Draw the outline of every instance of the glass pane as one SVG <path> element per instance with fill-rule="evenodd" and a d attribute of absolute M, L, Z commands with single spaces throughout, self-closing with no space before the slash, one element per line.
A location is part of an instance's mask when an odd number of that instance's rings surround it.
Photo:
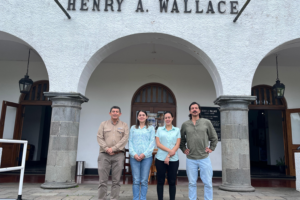
<path fill-rule="evenodd" d="M 142 93 L 142 101 L 143 103 L 146 102 L 146 90 L 144 89 Z"/>
<path fill-rule="evenodd" d="M 156 102 L 156 87 L 153 87 L 153 102 Z"/>
<path fill-rule="evenodd" d="M 37 99 L 35 100 L 40 100 L 41 90 L 41 86 L 43 86 L 39 84 L 38 87 L 37 95 Z"/>
<path fill-rule="evenodd" d="M 162 102 L 161 99 L 161 88 L 159 86 L 158 91 L 158 102 Z"/>
<path fill-rule="evenodd" d="M 140 102 L 140 94 L 141 93 L 137 94 L 135 102 Z"/>
<path fill-rule="evenodd" d="M 260 90 L 261 97 L 260 101 L 261 99 L 261 104 L 264 105 L 265 105 L 264 93 L 264 89 L 262 87 Z"/>
<path fill-rule="evenodd" d="M 256 102 L 258 106 L 260 104 L 259 91 L 260 90 L 256 89 L 256 94 L 257 98 Z"/>
<path fill-rule="evenodd" d="M 157 126 L 160 127 L 164 126 L 165 125 L 164 122 L 164 112 L 166 111 L 158 111 L 157 114 Z"/>
<path fill-rule="evenodd" d="M 276 105 L 274 92 L 272 89 L 272 104 L 275 105 Z"/>
<path fill-rule="evenodd" d="M 167 95 L 169 96 L 169 101 L 168 99 L 169 103 L 174 103 L 173 100 L 172 96 L 170 95 L 172 94 Z"/>
<path fill-rule="evenodd" d="M 270 90 L 266 89 L 267 99 L 267 104 L 270 105 Z"/>
<path fill-rule="evenodd" d="M 8 106 L 6 112 L 5 122 L 4 127 L 3 139 L 13 139 L 14 130 L 16 114 L 17 110 L 17 108 Z"/>
<path fill-rule="evenodd" d="M 166 96 L 167 98 L 166 90 L 163 90 L 163 103 L 166 103 L 166 98 L 167 100 Z"/>
<path fill-rule="evenodd" d="M 25 100 L 29 100 L 30 93 L 28 94 L 25 95 Z"/>
<path fill-rule="evenodd" d="M 46 92 L 47 88 L 47 84 L 44 84 L 43 87 L 43 92 Z M 45 100 L 45 97 L 44 94 L 42 100 Z"/>
<path fill-rule="evenodd" d="M 290 118 L 291 116 L 291 120 L 292 134 L 292 140 L 293 144 L 300 144 L 300 113 L 291 113 Z"/>
<path fill-rule="evenodd" d="M 33 87 L 32 92 L 31 100 L 35 100 L 35 97 L 36 87 L 37 86 Z"/>
<path fill-rule="evenodd" d="M 151 102 L 151 88 L 150 86 L 147 90 L 147 94 L 148 92 L 147 97 L 147 102 Z"/>

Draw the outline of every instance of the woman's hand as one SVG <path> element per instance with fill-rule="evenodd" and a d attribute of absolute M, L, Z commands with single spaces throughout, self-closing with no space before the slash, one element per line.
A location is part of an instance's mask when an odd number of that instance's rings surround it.
<path fill-rule="evenodd" d="M 134 156 L 134 159 L 140 162 L 142 160 L 136 153 Z"/>
<path fill-rule="evenodd" d="M 173 156 L 176 154 L 176 151 L 172 149 L 168 152 L 171 158 Z"/>
<path fill-rule="evenodd" d="M 146 156 L 142 153 L 139 157 L 142 161 L 145 157 Z"/>
<path fill-rule="evenodd" d="M 169 160 L 171 159 L 167 156 L 164 162 L 165 164 L 169 165 Z"/>

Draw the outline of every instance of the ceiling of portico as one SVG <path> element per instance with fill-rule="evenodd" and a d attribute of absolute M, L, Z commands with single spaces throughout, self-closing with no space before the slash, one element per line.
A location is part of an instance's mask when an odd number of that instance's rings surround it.
<path fill-rule="evenodd" d="M 28 54 L 29 48 L 27 45 L 20 43 L 12 41 L 6 40 L 0 40 L 0 60 L 3 61 L 27 61 L 28 59 Z M 31 51 L 30 61 L 42 61 L 41 57 L 33 50 L 34 51 Z"/>
<path fill-rule="evenodd" d="M 189 65 L 198 65 L 200 64 L 198 60 L 189 54 L 179 49 L 172 47 L 164 45 L 158 44 L 139 44 L 141 45 L 136 45 L 125 48 L 120 50 L 104 59 L 101 63 L 113 63 L 136 64 L 168 64 Z"/>
<path fill-rule="evenodd" d="M 292 66 L 299 67 L 300 65 L 300 47 L 291 47 L 287 49 L 280 50 L 271 54 L 266 57 L 261 61 L 260 66 L 276 66 L 276 53 L 278 56 L 278 65 L 283 67 L 286 66 Z"/>

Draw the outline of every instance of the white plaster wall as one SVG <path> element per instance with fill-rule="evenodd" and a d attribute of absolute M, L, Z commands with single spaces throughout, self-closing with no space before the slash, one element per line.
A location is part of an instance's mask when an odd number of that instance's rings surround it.
<path fill-rule="evenodd" d="M 283 136 L 282 119 L 282 115 L 281 111 L 277 111 L 269 110 L 268 112 L 267 110 L 268 130 L 268 139 L 269 147 L 268 154 L 270 154 L 270 156 L 268 160 L 268 164 L 271 165 L 276 165 L 276 160 L 280 161 L 280 158 L 284 159 L 284 149 Z"/>
<path fill-rule="evenodd" d="M 77 160 L 80 161 L 86 161 L 86 168 L 97 168 L 97 160 L 99 148 L 96 138 L 98 128 L 101 122 L 110 119 L 109 110 L 113 105 L 117 105 L 121 107 L 122 111 L 121 119 L 130 125 L 131 101 L 134 94 L 138 88 L 147 83 L 156 82 L 163 84 L 170 88 L 173 92 L 177 101 L 177 126 L 180 127 L 184 121 L 188 120 L 188 107 L 191 102 L 195 101 L 199 102 L 202 106 L 216 106 L 212 103 L 216 98 L 214 85 L 210 76 L 203 66 L 199 65 L 145 65 L 123 64 L 101 64 L 94 72 L 89 82 L 86 95 L 91 100 L 87 103 L 82 105 Z M 221 170 L 221 143 L 219 143 L 214 153 L 210 154 L 214 170 Z M 186 169 L 185 156 L 179 149 L 180 164 L 179 169 Z"/>
<path fill-rule="evenodd" d="M 116 46 L 112 42 L 118 39 L 129 35 L 141 33 L 163 33 L 183 39 L 188 42 L 178 45 L 185 49 L 194 49 L 194 55 L 201 54 L 200 59 L 209 62 L 206 66 L 214 77 L 214 81 L 219 91 L 218 95 L 224 94 L 229 95 L 249 95 L 254 74 L 257 67 L 262 59 L 272 50 L 285 42 L 300 38 L 300 21 L 297 10 L 300 6 L 300 1 L 280 0 L 251 1 L 237 23 L 233 23 L 234 15 L 229 14 L 230 4 L 228 0 L 225 14 L 218 13 L 212 14 L 195 14 L 195 1 L 189 1 L 189 7 L 193 12 L 187 15 L 183 11 L 184 6 L 183 1 L 177 1 L 181 13 L 159 13 L 159 1 L 143 0 L 144 8 L 150 12 L 136 13 L 137 1 L 123 1 L 122 12 L 103 12 L 104 1 L 101 1 L 101 11 L 91 11 L 92 0 L 88 2 L 89 11 L 80 11 L 80 1 L 77 0 L 76 11 L 68 11 L 73 19 L 69 21 L 53 0 L 44 0 L 40 1 L 32 0 L 23 1 L 17 0 L 0 1 L 0 31 L 6 32 L 16 36 L 31 45 L 41 56 L 47 66 L 50 82 L 50 90 L 58 92 L 80 92 L 84 93 L 86 85 L 93 70 L 108 54 L 112 53 L 112 49 L 118 49 L 122 46 L 122 42 Z M 85 68 L 90 59 L 100 48 L 101 52 L 98 57 L 91 63 L 94 67 Z M 212 0 L 213 5 L 217 11 L 218 0 Z M 201 1 L 201 7 L 207 7 L 208 1 Z M 62 0 L 62 4 L 66 9 L 68 0 Z M 239 0 L 239 10 L 246 0 Z M 122 41 L 129 44 L 135 41 Z M 142 38 L 134 38 L 138 40 Z"/>
<path fill-rule="evenodd" d="M 287 103 L 288 109 L 299 108 L 300 108 L 300 100 L 299 102 L 300 96 L 300 81 L 299 77 L 300 71 L 300 67 L 298 66 L 280 66 L 279 70 L 279 77 L 281 82 L 284 83 L 286 88 L 285 92 L 285 96 Z M 274 61 L 274 66 L 262 66 L 260 65 L 255 74 L 253 81 L 252 86 L 260 85 L 263 84 L 272 86 L 275 84 L 276 80 L 276 72 L 275 59 Z M 294 64 L 297 65 L 297 63 Z"/>

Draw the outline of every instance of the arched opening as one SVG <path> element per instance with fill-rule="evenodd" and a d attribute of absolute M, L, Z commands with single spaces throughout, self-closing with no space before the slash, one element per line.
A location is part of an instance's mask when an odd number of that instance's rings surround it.
<path fill-rule="evenodd" d="M 43 96 L 43 92 L 49 90 L 48 73 L 44 62 L 37 51 L 31 47 L 28 43 L 19 38 L 4 32 L 0 32 L 0 77 L 1 81 L 0 94 L 0 102 L 2 102 L 0 123 L 0 138 L 9 139 L 22 139 L 23 117 L 32 117 L 32 122 L 38 123 L 38 119 L 34 119 L 37 113 L 30 112 L 26 107 L 26 113 L 24 116 L 25 107 L 32 106 L 47 106 L 51 108 L 51 103 Z M 2 160 L 1 167 L 8 167 L 17 166 L 20 159 L 19 153 L 19 145 L 13 144 L 0 144 L 3 149 Z M 26 73 L 26 69 L 28 61 L 29 48 L 31 50 L 28 75 L 35 83 L 29 96 L 20 95 L 18 83 L 21 78 L 23 78 Z M 39 131 L 43 131 L 41 125 L 36 126 L 30 126 L 31 130 L 34 129 Z M 36 100 L 41 103 L 38 105 L 36 104 Z M 40 80 L 46 80 L 44 81 L 38 81 Z"/>
<path fill-rule="evenodd" d="M 86 70 L 90 67 L 93 67 L 84 73 L 91 73 L 86 77 L 83 73 L 81 78 L 89 78 L 88 83 L 85 87 L 84 91 L 90 102 L 82 105 L 79 133 L 77 159 L 86 161 L 86 168 L 88 172 L 97 172 L 95 160 L 97 156 L 89 153 L 99 148 L 98 144 L 94 142 L 94 131 L 98 129 L 101 122 L 109 119 L 109 109 L 115 105 L 121 107 L 122 114 L 120 119 L 128 124 L 129 127 L 136 123 L 136 111 L 142 109 L 156 114 L 156 119 L 158 113 L 165 111 L 171 111 L 175 116 L 173 122 L 177 127 L 181 126 L 183 122 L 189 120 L 189 112 L 188 107 L 191 102 L 196 101 L 200 103 L 202 107 L 216 107 L 213 102 L 216 98 L 218 93 L 214 79 L 205 65 L 212 62 L 207 56 L 188 42 L 176 37 L 163 34 L 138 34 L 119 39 L 113 42 L 103 49 L 101 49 L 88 62 Z M 215 171 L 221 171 L 221 144 L 217 148 L 212 160 Z M 186 167 L 184 163 L 186 156 L 180 151 L 179 155 L 181 160 L 180 169 L 185 171 Z M 199 62 L 201 56 L 208 59 Z M 87 84 L 82 81 L 81 84 Z"/>
<path fill-rule="evenodd" d="M 136 119 L 138 110 L 143 110 L 147 112 L 147 113 L 151 113 L 151 117 L 154 116 L 153 119 L 156 121 L 151 122 L 153 126 L 157 127 L 158 126 L 164 126 L 163 117 L 163 113 L 166 111 L 171 111 L 174 116 L 173 125 L 176 126 L 176 100 L 175 96 L 171 90 L 163 84 L 155 83 L 150 83 L 145 85 L 144 85 L 137 90 L 133 96 L 132 100 L 131 109 L 131 125 L 135 125 L 137 118 Z"/>
<path fill-rule="evenodd" d="M 300 39 L 298 38 L 284 43 L 273 49 L 269 52 L 266 55 L 260 63 L 256 70 L 255 74 L 253 78 L 252 86 L 259 85 L 274 85 L 277 77 L 276 62 L 276 54 L 278 57 L 278 73 L 280 81 L 285 84 L 285 98 L 281 101 L 277 99 L 270 100 L 271 95 L 264 100 L 272 103 L 264 108 L 269 108 L 268 112 L 273 112 L 271 108 L 278 110 L 277 125 L 283 124 L 283 130 L 282 134 L 285 135 L 283 143 L 284 143 L 284 153 L 279 160 L 279 156 L 276 160 L 279 162 L 274 164 L 282 165 L 282 168 L 286 168 L 286 175 L 295 176 L 295 162 L 294 153 L 299 152 L 300 140 L 299 134 L 300 120 L 299 116 L 300 110 L 300 105 L 299 101 L 300 95 L 299 89 L 300 81 L 299 77 L 300 71 L 299 63 L 300 61 L 299 53 L 300 47 Z M 258 107 L 263 105 L 253 105 L 259 102 L 255 102 L 248 108 Z M 265 93 L 262 91 L 257 95 L 263 97 Z M 275 114 L 270 115 L 274 118 Z M 268 95 L 267 91 L 266 95 Z"/>
<path fill-rule="evenodd" d="M 217 69 L 215 65 L 209 56 L 203 51 L 188 41 L 171 35 L 159 33 L 139 33 L 120 38 L 107 44 L 97 51 L 88 61 L 82 71 L 81 75 L 79 79 L 78 88 L 78 92 L 85 94 L 88 82 L 92 74 L 99 64 L 109 56 L 123 49 L 134 46 L 142 45 L 146 45 L 151 46 L 151 52 L 156 52 L 152 50 L 156 45 L 160 45 L 172 47 L 188 54 L 192 57 L 197 60 L 205 67 L 213 81 L 215 88 L 216 96 L 223 95 L 223 88 L 221 78 Z"/>
<path fill-rule="evenodd" d="M 283 176 L 289 174 L 289 170 L 276 165 L 283 161 L 288 162 L 288 153 L 287 142 L 286 125 L 285 114 L 287 107 L 285 98 L 281 99 L 275 98 L 272 87 L 267 85 L 257 85 L 252 88 L 251 95 L 257 97 L 256 101 L 252 102 L 249 106 L 249 136 L 250 154 L 251 176 Z"/>

